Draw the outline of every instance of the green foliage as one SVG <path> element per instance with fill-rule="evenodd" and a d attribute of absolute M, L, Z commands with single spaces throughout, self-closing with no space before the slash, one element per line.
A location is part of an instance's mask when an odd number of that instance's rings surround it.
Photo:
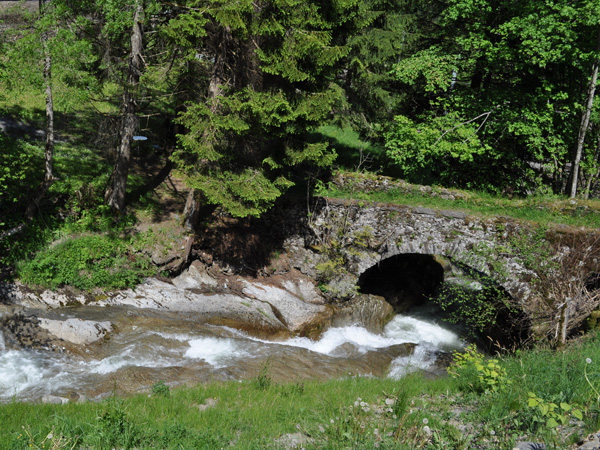
<path fill-rule="evenodd" d="M 19 276 L 24 283 L 35 284 L 52 288 L 68 285 L 87 290 L 97 287 L 112 288 L 124 288 L 135 285 L 144 277 L 153 273 L 147 257 L 139 254 L 134 254 L 125 242 L 113 236 L 105 235 L 91 235 L 66 240 L 39 252 L 31 259 L 19 263 L 17 269 Z"/>
<path fill-rule="evenodd" d="M 253 385 L 259 390 L 266 390 L 270 388 L 272 383 L 272 379 L 269 373 L 270 369 L 270 362 L 268 359 L 262 366 L 259 374 L 253 382 Z"/>
<path fill-rule="evenodd" d="M 179 123 L 190 131 L 179 136 L 179 146 L 172 156 L 178 171 L 189 186 L 201 191 L 206 202 L 222 206 L 235 217 L 257 216 L 272 206 L 275 200 L 294 184 L 300 174 L 313 169 L 330 167 L 336 156 L 324 142 L 308 142 L 306 138 L 314 127 L 322 123 L 342 96 L 342 92 L 331 80 L 342 59 L 349 52 L 345 42 L 349 33 L 364 24 L 359 2 L 340 2 L 323 6 L 318 3 L 293 0 L 281 2 L 267 2 L 259 7 L 249 2 L 231 4 L 209 0 L 196 2 L 195 18 L 201 5 L 209 19 L 203 30 L 189 26 L 191 21 L 180 17 L 177 22 L 172 22 L 172 33 L 191 33 L 187 41 L 204 34 L 207 41 L 221 41 L 223 36 L 228 37 L 228 46 L 214 45 L 206 49 L 216 64 L 212 69 L 211 90 L 207 98 L 193 104 L 179 117 Z M 240 52 L 228 51 L 229 48 L 246 48 Z"/>
<path fill-rule="evenodd" d="M 41 152 L 40 148 L 25 141 L 12 139 L 0 133 L 0 146 L 2 150 L 0 153 L 0 207 L 5 213 L 0 216 L 0 230 L 9 218 L 9 212 L 16 212 L 16 206 L 20 204 L 22 208 L 27 195 L 34 187 L 38 181 L 35 173 L 36 165 L 40 163 L 41 157 Z"/>
<path fill-rule="evenodd" d="M 401 106 L 401 114 L 419 126 L 400 124 L 401 135 L 385 139 L 394 143 L 399 153 L 406 147 L 410 153 L 410 143 L 424 146 L 426 153 L 432 145 L 426 134 L 431 130 L 451 130 L 455 125 L 438 127 L 435 123 L 440 117 L 455 116 L 465 129 L 465 135 L 455 140 L 457 154 L 463 153 L 470 133 L 486 154 L 477 154 L 478 170 L 471 170 L 466 160 L 456 160 L 454 170 L 460 172 L 460 180 L 452 180 L 459 185 L 490 189 L 510 187 L 523 193 L 547 189 L 560 194 L 569 175 L 567 164 L 576 141 L 594 54 L 598 23 L 587 14 L 579 12 L 595 7 L 593 1 L 580 1 L 576 6 L 565 0 L 534 5 L 530 2 L 454 0 L 444 4 L 443 11 L 435 11 L 435 7 L 427 8 L 438 27 L 427 34 L 428 39 L 394 64 L 393 72 L 407 97 Z M 591 166 L 597 167 L 595 136 L 586 142 L 584 160 L 595 159 Z M 409 133 L 410 128 L 422 129 L 426 138 Z M 434 180 L 438 176 L 445 177 L 435 169 L 431 175 Z M 593 122 L 597 123 L 597 109 L 595 105 Z M 595 176 L 593 170 L 587 174 L 588 179 Z M 401 164 L 412 165 L 401 160 Z"/>
<path fill-rule="evenodd" d="M 97 83 L 89 71 L 96 62 L 98 57 L 89 40 L 82 39 L 77 31 L 89 27 L 89 20 L 73 14 L 67 2 L 59 0 L 44 3 L 45 7 L 42 15 L 27 18 L 33 22 L 31 27 L 8 30 L 11 39 L 4 42 L 4 56 L 3 62 L 4 80 L 10 89 L 19 90 L 28 89 L 35 86 L 41 94 L 44 89 L 43 68 L 46 50 L 52 59 L 52 82 L 54 107 L 64 111 L 72 111 L 78 108 L 82 102 L 89 100 L 91 94 L 97 91 Z"/>
<path fill-rule="evenodd" d="M 99 414 L 97 418 L 97 424 L 95 431 L 90 440 L 95 441 L 99 448 L 113 448 L 116 446 L 126 449 L 135 448 L 141 439 L 141 431 L 127 413 L 124 403 L 119 399 L 115 397 L 110 400 L 103 410 Z"/>
<path fill-rule="evenodd" d="M 452 73 L 456 68 L 455 57 L 438 49 L 440 48 L 433 47 L 415 53 L 407 60 L 395 65 L 392 72 L 398 80 L 409 85 L 413 85 L 418 82 L 423 84 L 423 88 L 425 92 L 434 92 L 438 90 L 446 91 L 451 87 L 452 77 Z"/>
<path fill-rule="evenodd" d="M 535 272 L 539 275 L 544 274 L 551 274 L 558 269 L 559 264 L 554 257 L 555 252 L 546 237 L 548 231 L 546 227 L 541 226 L 535 229 L 531 232 L 527 232 L 522 230 L 514 234 L 509 237 L 509 245 L 511 250 L 522 262 L 526 268 Z"/>
<path fill-rule="evenodd" d="M 481 187 L 474 182 L 472 171 L 475 166 L 480 163 L 478 157 L 490 152 L 491 148 L 479 140 L 478 134 L 479 128 L 476 124 L 468 123 L 456 114 L 448 114 L 416 123 L 407 117 L 399 115 L 394 118 L 394 122 L 385 133 L 385 145 L 388 157 L 395 162 L 406 176 L 413 180 L 430 182 L 436 181 L 448 186 L 473 187 Z"/>
<path fill-rule="evenodd" d="M 469 277 L 465 277 L 458 283 L 443 283 L 438 293 L 432 300 L 442 308 L 447 314 L 446 320 L 452 323 L 461 323 L 466 325 L 471 332 L 483 332 L 496 324 L 499 313 L 504 310 L 512 310 L 509 297 L 498 284 L 498 280 L 478 272 L 472 271 Z"/>
<path fill-rule="evenodd" d="M 315 267 L 317 272 L 317 276 L 318 280 L 322 283 L 327 283 L 332 280 L 336 277 L 344 272 L 344 261 L 343 256 L 337 255 L 332 258 L 330 258 L 325 261 L 318 263 Z"/>
<path fill-rule="evenodd" d="M 452 365 L 448 367 L 448 373 L 455 378 L 459 379 L 462 385 L 475 392 L 480 393 L 494 393 L 504 390 L 512 382 L 507 376 L 506 368 L 502 367 L 497 359 L 485 359 L 484 355 L 478 351 L 475 345 L 471 344 L 463 352 L 453 351 L 453 361 Z"/>
<path fill-rule="evenodd" d="M 169 386 L 164 383 L 164 381 L 160 380 L 152 386 L 152 395 L 156 396 L 169 397 L 170 395 L 170 390 Z"/>
<path fill-rule="evenodd" d="M 572 416 L 573 417 L 579 420 L 583 420 L 583 415 L 580 409 L 575 408 L 568 403 L 562 402 L 558 405 L 556 403 L 547 401 L 533 393 L 529 391 L 528 396 L 528 407 L 534 409 L 534 414 L 532 419 L 535 424 L 542 424 L 549 429 L 554 429 L 562 425 L 563 426 L 567 424 Z"/>
<path fill-rule="evenodd" d="M 350 128 L 343 128 L 333 125 L 322 125 L 310 137 L 317 140 L 326 139 L 330 146 L 337 154 L 335 165 L 347 170 L 364 170 L 377 171 L 382 169 L 386 163 L 385 149 L 380 144 L 368 140 L 362 139 L 358 132 Z"/>
<path fill-rule="evenodd" d="M 421 37 L 429 34 L 431 24 L 422 13 L 425 9 L 435 14 L 436 6 L 429 2 L 397 0 L 388 1 L 371 0 L 363 2 L 363 17 L 368 21 L 365 26 L 353 33 L 349 40 L 350 51 L 347 57 L 347 71 L 339 82 L 345 90 L 348 104 L 338 107 L 341 111 L 336 119 L 348 120 L 359 127 L 362 133 L 372 137 L 377 137 L 377 125 L 387 121 L 402 108 L 407 96 L 391 69 L 397 62 L 414 52 L 422 43 Z"/>

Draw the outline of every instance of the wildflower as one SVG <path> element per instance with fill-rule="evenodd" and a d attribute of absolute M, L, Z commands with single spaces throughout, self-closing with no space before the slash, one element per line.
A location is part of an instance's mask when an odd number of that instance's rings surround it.
<path fill-rule="evenodd" d="M 334 419 L 330 419 L 330 423 L 333 424 L 334 423 Z"/>
<path fill-rule="evenodd" d="M 591 364 L 592 363 L 592 359 L 588 357 L 587 359 L 586 357 L 586 362 L 587 364 Z"/>
<path fill-rule="evenodd" d="M 393 415 L 393 419 L 397 419 L 397 416 L 395 415 Z"/>
<path fill-rule="evenodd" d="M 365 412 L 369 412 L 370 410 L 371 409 L 367 406 L 366 406 L 361 409 Z"/>
<path fill-rule="evenodd" d="M 394 400 L 390 398 L 386 398 L 385 403 L 385 404 L 389 406 L 394 404 L 395 402 Z"/>
<path fill-rule="evenodd" d="M 365 402 L 360 402 L 360 406 L 363 407 L 367 406 L 367 403 Z"/>
<path fill-rule="evenodd" d="M 379 430 L 377 428 L 375 429 L 374 429 L 373 433 L 374 435 L 378 435 L 379 434 Z"/>
<path fill-rule="evenodd" d="M 428 424 L 428 420 L 429 419 L 425 418 L 422 420 L 423 424 L 427 425 Z"/>
<path fill-rule="evenodd" d="M 354 404 L 355 407 L 358 407 L 359 406 L 359 402 L 357 401 L 355 401 Z"/>
<path fill-rule="evenodd" d="M 495 431 L 493 430 L 491 430 L 490 433 L 490 435 L 494 436 L 495 435 Z"/>
<path fill-rule="evenodd" d="M 321 433 L 324 433 L 325 432 L 325 428 L 321 425 L 320 424 L 318 428 Z"/>
<path fill-rule="evenodd" d="M 50 433 L 47 435 L 47 439 L 51 440 L 52 438 L 53 440 L 53 435 L 54 434 Z"/>
<path fill-rule="evenodd" d="M 426 425 L 426 426 L 423 427 L 423 431 L 428 435 L 432 435 L 430 434 L 432 433 L 430 427 Z"/>

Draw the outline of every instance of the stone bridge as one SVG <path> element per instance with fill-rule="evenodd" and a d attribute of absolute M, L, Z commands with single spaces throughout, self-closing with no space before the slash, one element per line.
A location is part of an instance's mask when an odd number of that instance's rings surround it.
<path fill-rule="evenodd" d="M 511 304 L 527 314 L 530 327 L 545 328 L 540 332 L 546 334 L 559 333 L 558 327 L 578 328 L 599 303 L 600 234 L 595 231 L 575 229 L 561 226 L 540 231 L 540 226 L 505 217 L 484 218 L 453 210 L 435 210 L 426 208 L 322 198 L 317 203 L 308 220 L 309 232 L 300 243 L 298 236 L 287 240 L 286 248 L 291 256 L 292 264 L 303 272 L 320 280 L 322 289 L 335 299 L 350 298 L 358 292 L 383 295 L 398 312 L 409 309 L 422 298 L 435 293 L 442 282 L 462 285 L 466 290 L 479 291 L 492 285 L 508 294 Z M 397 298 L 390 298 L 393 291 Z"/>

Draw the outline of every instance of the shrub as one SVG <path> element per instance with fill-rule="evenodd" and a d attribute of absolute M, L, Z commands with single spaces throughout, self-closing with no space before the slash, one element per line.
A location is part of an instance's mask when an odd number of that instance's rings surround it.
<path fill-rule="evenodd" d="M 464 352 L 455 351 L 453 354 L 453 362 L 448 369 L 449 374 L 455 378 L 461 379 L 466 387 L 478 393 L 482 392 L 491 393 L 503 390 L 510 382 L 504 368 L 500 366 L 499 361 L 495 359 L 491 359 L 485 360 L 484 355 L 479 352 L 474 344 L 470 344 Z"/>
<path fill-rule="evenodd" d="M 85 290 L 89 290 L 95 287 L 112 288 L 124 288 L 137 284 L 144 276 L 149 276 L 152 272 L 148 258 L 140 255 L 134 255 L 123 241 L 113 236 L 97 235 L 91 235 L 68 240 L 39 252 L 34 258 L 20 263 L 17 267 L 18 275 L 25 284 L 33 284 L 54 289 L 60 286 L 67 285 Z"/>

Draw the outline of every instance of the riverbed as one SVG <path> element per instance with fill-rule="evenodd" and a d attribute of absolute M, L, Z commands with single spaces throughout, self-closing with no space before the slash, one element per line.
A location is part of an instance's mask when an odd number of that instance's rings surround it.
<path fill-rule="evenodd" d="M 79 351 L 7 348 L 0 330 L 0 401 L 37 401 L 53 396 L 72 399 L 99 399 L 114 392 L 125 394 L 147 391 L 159 380 L 171 386 L 215 381 L 251 379 L 264 372 L 276 382 L 353 376 L 400 377 L 412 370 L 424 370 L 434 374 L 442 369 L 436 364 L 439 356 L 465 346 L 461 331 L 435 321 L 428 310 L 413 311 L 411 315 L 396 315 L 385 327 L 382 333 L 374 333 L 358 325 L 330 328 L 317 340 L 301 337 L 278 341 L 258 338 L 232 328 L 195 322 L 192 317 L 159 314 L 155 311 L 135 310 L 123 308 L 100 308 L 87 306 L 56 311 L 56 317 L 112 320 L 116 327 L 102 342 L 80 347 Z"/>

